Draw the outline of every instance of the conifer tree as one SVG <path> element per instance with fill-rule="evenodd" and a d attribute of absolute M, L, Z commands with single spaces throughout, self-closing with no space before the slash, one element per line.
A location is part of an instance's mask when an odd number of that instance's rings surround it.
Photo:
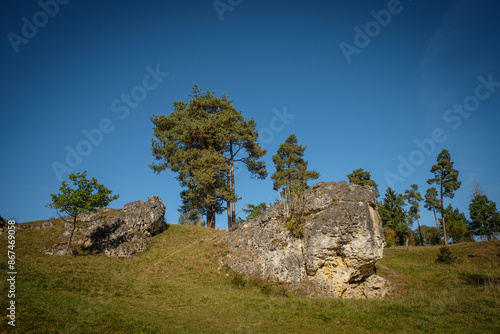
<path fill-rule="evenodd" d="M 246 221 L 248 221 L 257 217 L 266 211 L 268 207 L 267 207 L 266 203 L 262 202 L 257 205 L 248 204 L 246 210 L 244 207 L 243 210 L 246 214 L 247 212 L 247 216 L 245 220 Z"/>
<path fill-rule="evenodd" d="M 442 220 L 442 226 L 445 245 L 448 245 L 446 230 L 446 227 L 444 211 L 443 197 L 454 198 L 454 192 L 460 188 L 461 184 L 458 180 L 459 172 L 453 168 L 453 162 L 451 161 L 451 157 L 449 153 L 445 148 L 439 154 L 437 158 L 437 164 L 433 165 L 430 172 L 434 174 L 434 178 L 427 180 L 427 184 L 435 184 L 439 187 L 440 199 L 440 209 Z"/>
<path fill-rule="evenodd" d="M 477 186 L 474 188 L 476 189 L 472 199 L 469 205 L 469 213 L 470 219 L 468 222 L 468 227 L 472 234 L 487 238 L 487 240 L 492 240 L 495 235 L 500 233 L 500 214 L 496 207 L 496 203 L 489 200 L 487 196 L 483 192 L 479 191 Z"/>
<path fill-rule="evenodd" d="M 238 197 L 235 192 L 234 163 L 240 160 L 255 177 L 265 178 L 267 174 L 264 162 L 258 160 L 267 152 L 256 143 L 258 134 L 255 130 L 256 123 L 252 119 L 247 122 L 225 94 L 219 98 L 209 91 L 204 92 L 195 84 L 191 92 L 189 102 L 174 101 L 174 111 L 168 115 L 153 115 L 152 120 L 155 126 L 152 144 L 152 154 L 158 162 L 149 166 L 158 173 L 168 168 L 177 174 L 177 178 L 184 189 L 181 194 L 183 201 L 181 211 L 198 210 L 207 216 L 207 227 L 215 228 L 215 221 L 216 213 L 223 213 L 223 201 L 227 201 L 228 219 L 228 227 L 231 231 L 235 219 L 234 204 Z M 230 215 L 230 203 L 233 203 L 233 213 Z"/>
<path fill-rule="evenodd" d="M 469 242 L 474 241 L 471 233 L 467 225 L 467 220 L 465 214 L 461 213 L 458 208 L 454 208 L 450 203 L 444 210 L 447 232 L 447 236 L 452 239 L 452 243 Z"/>
<path fill-rule="evenodd" d="M 404 239 L 408 240 L 408 236 L 411 231 L 408 226 L 408 220 L 407 213 L 404 208 L 405 204 L 404 196 L 401 194 L 399 194 L 390 187 L 386 191 L 386 192 L 379 206 L 379 212 L 382 223 L 384 227 L 387 226 L 394 230 L 396 234 L 399 239 L 400 244 L 402 244 Z"/>
<path fill-rule="evenodd" d="M 251 174 L 253 178 L 265 179 L 268 175 L 264 161 L 258 161 L 268 152 L 261 148 L 257 142 L 258 132 L 255 130 L 256 124 L 252 118 L 248 122 L 244 120 L 242 115 L 231 104 L 232 101 L 228 101 L 227 112 L 219 117 L 224 117 L 227 122 L 225 126 L 227 130 L 226 146 L 225 151 L 228 163 L 230 167 L 227 178 L 232 192 L 235 194 L 235 163 L 240 162 L 244 164 L 247 169 Z M 236 225 L 235 201 L 231 202 L 231 209 L 228 201 L 227 209 L 229 230 L 233 230 Z"/>
<path fill-rule="evenodd" d="M 419 220 L 420 216 L 419 211 L 420 213 L 420 203 L 423 199 L 421 195 L 418 191 L 418 185 L 412 184 L 411 189 L 405 190 L 405 198 L 410 206 L 408 212 L 409 218 L 413 220 L 417 220 L 419 236 L 420 240 L 423 246 L 423 239 L 420 225 Z"/>
<path fill-rule="evenodd" d="M 273 181 L 273 188 L 278 191 L 286 203 L 290 206 L 294 200 L 301 196 L 303 192 L 307 187 L 307 181 L 311 179 L 318 179 L 319 173 L 315 171 L 307 171 L 308 161 L 304 160 L 304 152 L 307 146 L 298 145 L 297 137 L 293 134 L 286 139 L 284 143 L 280 145 L 276 154 L 272 158 L 275 165 L 276 171 L 271 177 Z M 287 215 L 293 214 L 294 207 L 287 208 Z"/>
<path fill-rule="evenodd" d="M 436 210 L 439 210 L 439 199 L 437 198 L 438 194 L 436 189 L 433 187 L 431 187 L 427 189 L 425 196 L 425 202 L 424 207 L 430 211 L 434 213 L 435 222 L 436 224 L 436 228 L 440 229 L 437 217 Z"/>
<path fill-rule="evenodd" d="M 367 185 L 371 187 L 375 197 L 379 197 L 380 195 L 378 189 L 378 184 L 373 180 L 371 180 L 371 173 L 368 171 L 364 171 L 364 169 L 360 168 L 356 170 L 355 170 L 350 174 L 347 175 L 349 182 L 363 186 Z"/>

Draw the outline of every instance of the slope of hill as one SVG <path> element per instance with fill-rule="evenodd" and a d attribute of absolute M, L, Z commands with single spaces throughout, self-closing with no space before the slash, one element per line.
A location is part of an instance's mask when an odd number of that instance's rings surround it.
<path fill-rule="evenodd" d="M 500 331 L 499 311 L 500 307 L 500 241 L 452 245 L 451 249 L 458 257 L 459 263 L 451 266 L 434 263 L 439 247 L 413 247 L 409 253 L 403 248 L 388 248 L 378 266 L 378 273 L 395 284 L 395 290 L 384 300 L 345 300 L 302 298 L 290 295 L 278 284 L 246 279 L 219 266 L 218 257 L 228 250 L 206 239 L 211 236 L 226 233 L 198 227 L 171 225 L 167 231 L 152 238 L 148 250 L 130 258 L 111 258 L 104 256 L 51 256 L 42 254 L 43 249 L 52 245 L 63 230 L 62 221 L 57 221 L 51 228 L 18 232 L 16 238 L 15 327 L 8 325 L 7 308 L 11 299 L 8 298 L 7 234 L 0 235 L 0 245 L 4 258 L 0 263 L 1 293 L 0 306 L 2 310 L 0 331 L 18 333 L 288 333 L 343 333 L 464 332 L 487 333 Z"/>

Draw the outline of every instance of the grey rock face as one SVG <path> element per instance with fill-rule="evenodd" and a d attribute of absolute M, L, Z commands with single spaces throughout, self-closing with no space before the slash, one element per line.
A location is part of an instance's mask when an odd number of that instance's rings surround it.
<path fill-rule="evenodd" d="M 80 245 L 82 250 L 94 254 L 104 254 L 108 256 L 127 257 L 147 249 L 147 238 L 163 232 L 168 226 L 164 223 L 165 207 L 160 198 L 156 196 L 150 196 L 146 202 L 140 200 L 125 204 L 122 210 L 118 210 L 106 208 L 79 215 L 72 240 L 72 246 Z M 64 255 L 66 247 L 72 228 L 73 218 L 67 218 L 65 226 L 65 230 L 59 239 L 60 243 L 44 253 L 55 255 Z"/>
<path fill-rule="evenodd" d="M 384 237 L 382 225 L 378 213 L 376 200 L 370 188 L 343 182 L 321 182 L 307 189 L 304 195 L 303 231 L 303 238 L 295 238 L 287 228 L 282 208 L 279 204 L 270 208 L 262 215 L 244 225 L 239 229 L 224 236 L 223 240 L 229 247 L 230 253 L 221 260 L 233 270 L 255 277 L 288 283 L 293 290 L 306 295 L 351 298 L 381 298 L 389 291 L 388 282 L 375 274 L 375 263 L 383 257 Z"/>

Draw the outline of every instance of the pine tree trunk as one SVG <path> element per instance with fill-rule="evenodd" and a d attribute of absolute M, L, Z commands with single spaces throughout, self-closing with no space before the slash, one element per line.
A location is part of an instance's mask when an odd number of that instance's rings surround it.
<path fill-rule="evenodd" d="M 234 159 L 233 152 L 232 141 L 230 144 L 230 152 L 231 162 L 230 160 L 231 166 L 231 189 L 233 194 L 236 195 L 235 192 L 235 187 L 234 168 Z M 231 225 L 234 226 L 235 226 L 236 220 L 235 201 L 232 202 Z"/>
<path fill-rule="evenodd" d="M 441 208 L 442 221 L 443 229 L 444 241 L 445 245 L 449 245 L 448 244 L 446 229 L 444 213 L 443 196 L 443 185 L 441 180 L 441 190 L 440 194 Z"/>
<path fill-rule="evenodd" d="M 228 227 L 228 231 L 232 231 L 233 228 L 232 223 L 231 210 L 231 206 L 230 201 L 227 201 L 227 211 Z M 227 179 L 230 184 L 231 181 L 230 172 L 228 169 L 227 175 Z"/>
<path fill-rule="evenodd" d="M 68 241 L 66 251 L 66 255 L 71 255 L 69 254 L 70 248 L 71 243 L 75 228 L 76 224 L 77 215 L 75 215 L 73 221 L 72 227 L 69 240 Z"/>
<path fill-rule="evenodd" d="M 208 204 L 207 207 L 207 227 L 214 229 L 215 229 L 215 207 L 214 209 L 215 204 Z"/>
<path fill-rule="evenodd" d="M 206 208 L 207 214 L 206 212 L 207 220 L 207 227 L 215 229 L 215 203 L 212 203 L 211 200 L 212 197 L 211 194 L 207 194 L 207 201 Z"/>
<path fill-rule="evenodd" d="M 232 231 L 233 227 L 232 226 L 231 211 L 230 207 L 230 203 L 231 202 L 227 201 L 227 214 L 228 224 L 227 222 L 228 226 L 228 231 Z"/>
<path fill-rule="evenodd" d="M 420 239 L 421 246 L 425 245 L 424 244 L 422 235 L 421 230 L 421 229 L 418 216 L 417 215 L 417 220 L 418 228 Z"/>
<path fill-rule="evenodd" d="M 437 229 L 439 230 L 440 229 L 439 224 L 437 219 L 436 210 L 434 206 L 433 207 L 433 211 L 435 219 Z"/>

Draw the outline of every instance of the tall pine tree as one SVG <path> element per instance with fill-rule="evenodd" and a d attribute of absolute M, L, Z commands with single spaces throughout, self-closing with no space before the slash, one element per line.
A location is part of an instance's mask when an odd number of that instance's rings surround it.
<path fill-rule="evenodd" d="M 419 236 L 421 244 L 423 245 L 423 239 L 420 225 L 419 221 L 420 215 L 420 203 L 423 199 L 421 195 L 418 191 L 418 185 L 412 184 L 411 189 L 405 190 L 405 198 L 409 205 L 408 215 L 410 219 L 417 221 L 418 227 Z"/>
<path fill-rule="evenodd" d="M 253 119 L 245 121 L 242 115 L 231 104 L 232 101 L 228 101 L 227 113 L 220 116 L 225 118 L 226 124 L 226 141 L 225 154 L 229 168 L 227 177 L 232 193 L 236 194 L 235 185 L 235 164 L 239 162 L 243 164 L 251 174 L 253 178 L 265 179 L 268 175 L 264 161 L 258 160 L 268 152 L 261 148 L 257 142 L 258 132 L 255 130 L 256 124 Z M 236 226 L 236 218 L 235 201 L 231 202 L 227 201 L 228 228 L 231 232 Z"/>
<path fill-rule="evenodd" d="M 440 209 L 442 220 L 442 225 L 445 245 L 448 245 L 444 210 L 443 197 L 454 198 L 454 192 L 460 188 L 461 184 L 458 180 L 459 172 L 453 168 L 453 162 L 451 161 L 451 157 L 449 153 L 445 148 L 439 154 L 437 158 L 437 164 L 433 165 L 430 172 L 434 174 L 434 178 L 427 180 L 427 184 L 435 184 L 439 187 L 440 201 Z"/>
<path fill-rule="evenodd" d="M 437 199 L 438 194 L 436 189 L 433 187 L 431 187 L 427 189 L 425 196 L 425 202 L 424 207 L 428 210 L 433 212 L 435 220 L 436 226 L 436 228 L 440 229 L 437 217 L 436 210 L 439 210 L 440 206 L 440 203 L 438 197 Z"/>
<path fill-rule="evenodd" d="M 386 226 L 393 229 L 399 239 L 399 243 L 403 245 L 403 240 L 408 240 L 411 231 L 408 226 L 408 218 L 407 213 L 404 208 L 405 204 L 405 200 L 403 195 L 399 194 L 390 187 L 386 191 L 386 192 L 379 206 L 379 213 L 384 227 Z"/>
<path fill-rule="evenodd" d="M 209 91 L 204 92 L 195 84 L 189 97 L 190 102 L 174 101 L 174 111 L 168 115 L 153 115 L 152 120 L 155 125 L 152 143 L 152 153 L 158 163 L 149 165 L 155 172 L 159 173 L 167 168 L 177 173 L 177 178 L 184 188 L 181 194 L 183 200 L 182 211 L 197 210 L 203 212 L 207 218 L 207 226 L 215 229 L 215 221 L 216 213 L 223 213 L 223 201 L 227 201 L 228 217 L 228 228 L 232 230 L 235 215 L 233 205 L 233 215 L 229 214 L 230 203 L 234 203 L 238 197 L 235 192 L 234 163 L 241 160 L 253 175 L 264 179 L 267 174 L 264 163 L 259 160 L 265 153 L 256 142 L 258 134 L 255 130 L 255 123 L 253 119 L 247 122 L 240 113 L 232 105 L 232 101 L 225 95 L 219 98 Z M 241 158 L 237 158 L 237 154 L 247 152 Z"/>
<path fill-rule="evenodd" d="M 468 223 L 468 227 L 472 234 L 479 236 L 484 237 L 488 240 L 492 240 L 494 236 L 500 234 L 500 214 L 496 207 L 496 203 L 489 200 L 487 196 L 475 186 L 475 191 L 472 199 L 469 205 L 469 212 L 470 220 Z"/>
<path fill-rule="evenodd" d="M 307 181 L 311 179 L 318 179 L 319 173 L 315 171 L 307 171 L 308 161 L 304 160 L 304 152 L 307 146 L 298 145 L 297 137 L 292 133 L 280 146 L 276 154 L 272 158 L 275 165 L 276 171 L 272 176 L 274 190 L 277 190 L 288 206 L 287 215 L 292 215 L 294 208 L 292 204 L 303 192 L 307 187 Z"/>

